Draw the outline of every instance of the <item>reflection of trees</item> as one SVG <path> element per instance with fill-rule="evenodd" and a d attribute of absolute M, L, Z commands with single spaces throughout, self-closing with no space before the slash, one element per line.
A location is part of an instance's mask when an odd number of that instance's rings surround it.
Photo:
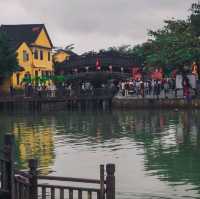
<path fill-rule="evenodd" d="M 200 186 L 200 174 L 199 170 L 200 166 L 200 132 L 198 132 L 200 125 L 198 121 L 199 112 L 192 111 L 188 112 L 162 111 L 144 111 L 124 112 L 103 113 L 81 113 L 77 116 L 76 112 L 68 115 L 65 124 L 65 129 L 69 129 L 66 134 L 73 136 L 75 135 L 81 137 L 87 136 L 90 137 L 97 137 L 91 141 L 97 142 L 99 141 L 104 142 L 107 140 L 112 139 L 126 137 L 143 146 L 145 159 L 145 170 L 152 175 L 156 175 L 162 180 L 166 180 L 172 183 L 180 182 L 183 183 L 191 183 L 197 186 Z M 57 122 L 62 122 L 59 118 Z"/>
<path fill-rule="evenodd" d="M 56 115 L 56 127 L 63 126 L 62 130 L 59 130 L 58 133 L 68 135 L 66 136 L 71 136 L 71 138 L 83 138 L 87 137 L 90 141 L 98 142 L 102 142 L 106 140 L 106 139 L 110 139 L 114 137 L 118 137 L 118 132 L 114 131 L 117 130 L 115 129 L 120 127 L 118 121 L 118 117 L 113 114 L 110 112 L 78 112 L 80 113 L 74 112 L 69 112 L 65 114 Z"/>
<path fill-rule="evenodd" d="M 200 174 L 199 170 L 200 166 L 200 153 L 192 148 L 191 146 L 186 147 L 181 145 L 177 151 L 174 147 L 165 149 L 161 144 L 156 145 L 152 145 L 145 148 L 145 166 L 146 170 L 151 172 L 152 175 L 158 175 L 161 180 L 166 180 L 170 182 L 180 182 L 191 183 L 200 186 Z"/>
<path fill-rule="evenodd" d="M 156 175 L 162 180 L 166 180 L 173 183 L 178 182 L 190 183 L 200 187 L 200 153 L 199 132 L 196 130 L 199 129 L 199 124 L 198 119 L 199 112 L 192 112 L 170 113 L 165 114 L 164 112 L 156 115 L 151 114 L 151 119 L 156 123 L 159 134 L 156 133 L 156 129 L 149 134 L 149 136 L 146 135 L 146 131 L 142 129 L 135 134 L 134 139 L 139 142 L 143 143 L 144 148 L 145 162 L 145 169 L 150 172 L 151 175 Z M 165 122 L 165 126 L 168 126 L 169 132 L 167 133 L 162 133 L 162 129 L 159 122 L 157 122 L 162 116 Z M 172 128 L 167 125 L 170 125 L 170 119 L 174 120 L 171 124 Z M 174 130 L 175 131 L 171 133 L 170 130 Z"/>
<path fill-rule="evenodd" d="M 22 167 L 26 166 L 26 160 L 31 157 L 36 157 L 40 159 L 40 165 L 46 173 L 48 168 L 52 164 L 54 157 L 54 148 L 56 143 L 66 145 L 67 142 L 89 146 L 112 147 L 108 144 L 120 138 L 125 138 L 136 143 L 139 147 L 144 149 L 144 162 L 145 170 L 151 175 L 156 175 L 162 180 L 166 180 L 173 183 L 178 182 L 188 183 L 189 182 L 200 187 L 200 132 L 199 111 L 182 112 L 168 111 L 152 111 L 136 111 L 130 112 L 124 111 L 102 112 L 66 112 L 54 113 L 50 116 L 46 115 L 4 117 L 3 121 L 11 126 L 6 128 L 4 124 L 0 123 L 0 131 L 4 133 L 12 130 L 15 134 L 19 150 L 19 155 Z M 59 142 L 54 143 L 53 136 L 53 131 L 57 136 L 55 140 Z M 110 141 L 105 145 L 98 144 Z"/>

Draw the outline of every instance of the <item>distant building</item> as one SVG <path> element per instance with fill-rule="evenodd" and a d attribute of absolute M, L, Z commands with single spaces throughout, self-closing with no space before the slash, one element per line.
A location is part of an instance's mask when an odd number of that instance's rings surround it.
<path fill-rule="evenodd" d="M 78 56 L 78 55 L 70 50 L 58 49 L 60 50 L 57 50 L 53 56 L 53 59 L 55 63 L 61 63 L 65 61 L 67 61 L 72 57 Z"/>
<path fill-rule="evenodd" d="M 53 65 L 52 51 L 53 45 L 44 24 L 26 24 L 22 25 L 3 25 L 0 27 L 0 31 L 5 32 L 10 42 L 11 47 L 15 48 L 16 50 L 18 62 L 20 66 L 21 70 L 13 74 L 4 84 L 4 90 L 7 90 L 11 85 L 15 88 L 21 88 L 23 79 L 27 76 L 31 77 L 44 76 L 49 76 L 54 72 Z"/>

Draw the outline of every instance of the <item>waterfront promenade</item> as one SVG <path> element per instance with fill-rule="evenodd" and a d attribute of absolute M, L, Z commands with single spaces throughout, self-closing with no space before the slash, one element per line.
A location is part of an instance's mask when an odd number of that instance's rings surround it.
<path fill-rule="evenodd" d="M 80 91 L 76 92 L 72 91 L 70 93 L 62 90 L 56 90 L 55 92 L 51 93 L 44 91 L 39 92 L 41 93 L 35 92 L 27 95 L 26 93 L 24 94 L 4 95 L 0 96 L 0 110 L 28 110 L 35 111 L 47 110 L 45 111 L 54 110 L 64 110 L 70 108 L 70 109 L 74 108 L 79 109 L 94 109 L 98 108 L 103 109 L 110 109 L 113 96 L 115 91 L 113 89 L 103 88 L 95 89 L 91 91 Z"/>
<path fill-rule="evenodd" d="M 73 108 L 84 109 L 84 110 L 97 108 L 104 109 L 116 108 L 145 109 L 150 109 L 154 108 L 158 109 L 162 108 L 167 109 L 181 108 L 181 109 L 185 108 L 189 109 L 194 108 L 200 108 L 200 100 L 199 95 L 196 95 L 194 90 L 190 90 L 190 97 L 186 98 L 183 94 L 183 90 L 171 90 L 166 93 L 162 90 L 159 95 L 154 95 L 153 93 L 143 96 L 130 93 L 124 97 L 120 91 L 115 94 L 115 89 L 100 88 L 89 92 L 85 91 L 81 91 L 78 93 L 69 94 L 58 90 L 53 94 L 45 92 L 37 93 L 33 95 L 14 95 L 0 96 L 0 109 L 3 110 L 55 110 L 61 110 L 69 108 Z"/>

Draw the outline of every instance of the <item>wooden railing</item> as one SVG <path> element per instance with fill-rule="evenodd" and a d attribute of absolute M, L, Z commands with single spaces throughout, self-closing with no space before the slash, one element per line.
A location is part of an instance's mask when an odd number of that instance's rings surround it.
<path fill-rule="evenodd" d="M 6 198 L 14 198 L 14 160 L 13 158 L 14 148 L 12 147 L 14 143 L 13 144 L 13 140 L 14 140 L 12 135 L 5 135 L 4 140 L 4 146 L 1 151 L 0 160 L 0 170 L 1 174 L 0 183 L 1 183 L 0 190 L 0 196 Z"/>
<path fill-rule="evenodd" d="M 76 198 L 81 199 L 85 198 L 90 199 L 96 198 L 97 199 L 115 199 L 115 178 L 114 174 L 115 170 L 115 164 L 106 164 L 106 178 L 104 178 L 105 174 L 104 165 L 100 165 L 100 179 L 91 179 L 77 178 L 67 177 L 51 176 L 47 176 L 37 175 L 37 160 L 30 160 L 29 164 L 32 176 L 32 192 L 34 197 L 30 199 L 35 199 L 39 198 L 44 199 L 53 199 L 57 198 L 62 199 L 67 198 L 72 199 Z M 78 185 L 80 186 L 70 186 L 69 183 L 77 183 L 85 186 Z M 45 180 L 45 183 L 40 182 Z M 88 183 L 91 186 L 87 186 Z M 54 184 L 51 183 L 54 182 Z"/>
<path fill-rule="evenodd" d="M 14 199 L 30 199 L 30 194 L 31 184 L 29 178 L 30 177 L 26 177 L 25 173 L 21 173 L 19 174 L 15 174 L 15 188 L 14 186 L 15 194 Z"/>
<path fill-rule="evenodd" d="M 74 178 L 70 177 L 48 176 L 38 175 L 38 164 L 37 160 L 33 159 L 29 160 L 29 172 L 16 171 L 14 164 L 14 139 L 13 135 L 9 134 L 5 135 L 3 151 L 0 160 L 0 198 L 7 199 L 63 199 L 67 198 L 72 199 L 85 199 L 83 198 L 92 199 L 115 199 L 115 164 L 107 164 L 105 172 L 105 165 L 100 165 L 100 175 L 99 179 L 94 179 Z M 76 187 L 69 184 L 71 183 L 76 183 Z"/>

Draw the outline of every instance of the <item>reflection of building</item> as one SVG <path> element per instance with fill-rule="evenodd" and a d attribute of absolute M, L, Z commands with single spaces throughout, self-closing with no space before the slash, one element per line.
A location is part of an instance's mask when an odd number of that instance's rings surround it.
<path fill-rule="evenodd" d="M 18 124 L 14 124 L 13 132 L 14 132 L 16 139 L 17 144 L 18 142 L 19 158 L 21 162 L 20 163 L 20 167 L 24 167 L 23 168 L 27 167 L 27 160 L 31 158 L 37 158 L 39 161 L 39 165 L 42 170 L 43 173 L 46 174 L 49 172 L 48 169 L 50 165 L 52 165 L 54 158 L 54 150 L 53 133 L 51 128 L 43 126 L 42 128 L 32 126 L 32 128 L 28 123 L 26 127 L 24 124 L 16 123 Z"/>
<path fill-rule="evenodd" d="M 44 24 L 29 24 L 27 25 L 3 25 L 0 27 L 0 31 L 5 33 L 8 38 L 10 42 L 10 46 L 16 50 L 18 62 L 20 66 L 21 70 L 13 74 L 4 84 L 4 90 L 7 90 L 11 84 L 15 88 L 20 88 L 24 77 L 28 77 L 47 76 L 51 75 L 53 71 L 52 51 L 53 45 L 51 41 L 47 31 Z"/>

